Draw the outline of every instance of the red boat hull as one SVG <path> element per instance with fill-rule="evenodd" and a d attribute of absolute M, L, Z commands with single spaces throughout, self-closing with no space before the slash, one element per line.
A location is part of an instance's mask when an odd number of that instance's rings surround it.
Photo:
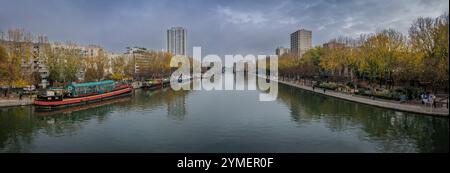
<path fill-rule="evenodd" d="M 63 99 L 62 101 L 42 101 L 38 100 L 34 101 L 34 105 L 44 107 L 55 107 L 72 105 L 76 105 L 91 102 L 109 98 L 126 94 L 130 93 L 133 89 L 131 87 L 127 87 L 107 93 L 95 95 L 83 97 Z"/>

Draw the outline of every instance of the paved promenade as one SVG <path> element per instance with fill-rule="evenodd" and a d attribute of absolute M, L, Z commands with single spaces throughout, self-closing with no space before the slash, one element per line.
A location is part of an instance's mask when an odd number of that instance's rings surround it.
<path fill-rule="evenodd" d="M 417 105 L 410 104 L 400 103 L 396 101 L 383 100 L 379 99 L 373 99 L 365 97 L 354 95 L 328 90 L 324 93 L 322 88 L 318 88 L 313 91 L 312 87 L 301 85 L 291 82 L 281 81 L 277 81 L 280 83 L 299 88 L 313 92 L 346 100 L 365 104 L 379 107 L 391 109 L 408 112 L 423 114 L 429 115 L 444 116 L 448 116 L 450 111 L 446 108 L 432 108 L 431 106 Z"/>

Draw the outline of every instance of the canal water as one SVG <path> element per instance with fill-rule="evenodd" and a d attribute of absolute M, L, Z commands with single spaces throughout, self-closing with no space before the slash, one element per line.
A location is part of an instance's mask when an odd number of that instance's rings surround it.
<path fill-rule="evenodd" d="M 209 152 L 259 152 L 263 153 L 284 152 L 449 152 L 449 123 L 447 118 L 420 115 L 379 108 L 328 97 L 280 84 L 277 101 L 265 102 L 258 101 L 260 91 L 174 91 L 170 88 L 161 89 L 156 91 L 136 90 L 132 97 L 126 97 L 79 107 L 50 112 L 39 112 L 32 106 L 0 108 L 0 152 Z"/>

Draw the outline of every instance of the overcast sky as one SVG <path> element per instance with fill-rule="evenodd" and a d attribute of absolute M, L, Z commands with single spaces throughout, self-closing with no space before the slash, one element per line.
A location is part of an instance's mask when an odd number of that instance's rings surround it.
<path fill-rule="evenodd" d="M 275 47 L 280 46 L 289 47 L 289 34 L 300 28 L 312 29 L 313 35 L 313 45 L 319 45 L 333 38 L 340 36 L 356 36 L 362 33 L 372 33 L 385 28 L 394 28 L 402 32 L 406 33 L 413 20 L 420 16 L 427 17 L 435 17 L 448 12 L 449 0 L 348 0 L 274 1 L 256 0 L 248 1 L 184 0 L 156 1 L 124 0 L 119 1 L 111 0 L 0 0 L 0 30 L 5 31 L 10 28 L 22 28 L 34 34 L 43 34 L 48 36 L 51 41 L 74 41 L 79 44 L 98 44 L 113 52 L 123 52 L 127 46 L 140 46 L 155 50 L 165 49 L 166 30 L 172 26 L 181 26 L 188 29 L 188 55 L 192 53 L 192 46 L 202 46 L 203 55 L 208 54 L 274 54 Z"/>

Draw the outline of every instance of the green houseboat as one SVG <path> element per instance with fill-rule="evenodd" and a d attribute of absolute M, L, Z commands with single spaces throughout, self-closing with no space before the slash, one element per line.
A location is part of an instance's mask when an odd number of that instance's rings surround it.
<path fill-rule="evenodd" d="M 56 107 L 64 107 L 69 106 L 80 105 L 95 102 L 112 98 L 119 96 L 125 95 L 129 95 L 132 91 L 132 87 L 127 84 L 118 84 L 111 80 L 105 80 L 105 81 L 82 83 L 76 83 L 68 85 L 66 89 L 57 89 L 59 90 L 50 89 L 39 95 L 34 102 L 35 105 L 39 107 L 49 108 Z"/>

